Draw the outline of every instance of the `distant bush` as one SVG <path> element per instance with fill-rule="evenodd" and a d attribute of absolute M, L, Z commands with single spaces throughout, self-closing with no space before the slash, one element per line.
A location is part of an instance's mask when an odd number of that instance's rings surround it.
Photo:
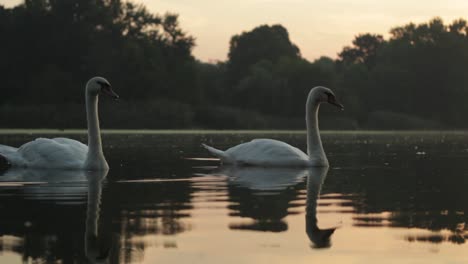
<path fill-rule="evenodd" d="M 295 118 L 271 116 L 252 111 L 234 108 L 217 106 L 204 106 L 196 109 L 195 122 L 198 127 L 214 129 L 281 129 L 286 130 L 290 129 L 297 130 L 302 130 L 306 128 L 305 117 Z M 358 129 L 358 125 L 356 121 L 348 118 L 343 118 L 331 116 L 325 116 L 319 120 L 321 129 L 336 130 L 353 130 Z"/>
<path fill-rule="evenodd" d="M 109 103 L 102 110 L 102 116 L 114 116 L 109 124 L 110 127 L 117 128 L 141 128 L 145 129 L 180 128 L 188 128 L 193 127 L 194 112 L 191 106 L 187 104 L 164 99 L 159 99 L 143 102 L 124 102 L 111 107 Z"/>
<path fill-rule="evenodd" d="M 332 116 L 328 117 L 324 117 L 319 119 L 319 123 L 320 129 L 325 130 L 356 130 L 360 128 L 357 121 L 356 120 L 344 117 L 339 117 Z"/>
<path fill-rule="evenodd" d="M 266 121 L 264 117 L 256 112 L 244 110 L 240 110 L 235 108 L 228 107 L 224 107 L 202 106 L 197 109 L 195 117 L 195 122 L 199 125 L 197 126 L 213 129 L 253 129 L 251 128 L 263 129 L 267 127 Z"/>
<path fill-rule="evenodd" d="M 187 104 L 166 100 L 161 99 L 142 102 L 127 102 L 123 101 L 113 102 L 102 100 L 99 107 L 101 127 L 106 128 L 146 128 L 150 129 L 171 128 L 189 128 L 193 126 L 192 122 L 194 114 L 192 108 Z M 5 128 L 55 128 L 59 129 L 82 128 L 86 128 L 86 112 L 84 104 L 72 104 L 67 104 L 21 105 L 16 105 L 8 104 L 0 107 L 0 127 Z"/>
<path fill-rule="evenodd" d="M 443 129 L 444 125 L 436 121 L 413 116 L 407 114 L 399 113 L 384 111 L 377 111 L 369 114 L 366 126 L 366 128 L 371 129 L 381 129 L 385 130 L 390 129 L 404 129 L 417 130 L 424 129 L 422 130 L 439 129 Z"/>
<path fill-rule="evenodd" d="M 99 112 L 101 127 L 109 129 L 189 129 L 193 128 L 206 129 L 288 129 L 302 130 L 306 128 L 304 117 L 297 118 L 281 117 L 266 115 L 253 111 L 229 107 L 204 105 L 195 108 L 187 104 L 164 99 L 136 102 L 129 102 L 123 101 L 111 102 L 104 99 L 100 101 Z M 66 104 L 22 105 L 7 104 L 0 106 L 0 128 L 43 128 L 66 129 L 87 129 L 85 104 L 70 103 Z M 326 115 L 320 118 L 320 129 L 351 130 L 358 128 L 356 120 Z"/>

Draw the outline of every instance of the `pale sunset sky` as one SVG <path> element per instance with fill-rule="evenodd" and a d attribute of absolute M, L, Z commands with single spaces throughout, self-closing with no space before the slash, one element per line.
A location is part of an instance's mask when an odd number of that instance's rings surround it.
<path fill-rule="evenodd" d="M 468 0 L 376 0 L 228 0 L 135 0 L 132 2 L 143 3 L 151 12 L 163 14 L 167 11 L 180 14 L 181 28 L 196 38 L 196 46 L 193 52 L 196 57 L 203 61 L 225 60 L 227 56 L 230 38 L 235 34 L 250 30 L 257 26 L 264 24 L 281 24 L 289 30 L 291 40 L 300 48 L 302 56 L 309 60 L 313 60 L 323 55 L 335 58 L 337 53 L 346 45 L 350 44 L 355 35 L 362 33 L 378 33 L 388 37 L 388 31 L 393 27 L 413 22 L 417 23 L 426 22 L 433 17 L 440 16 L 446 24 L 458 18 L 468 19 Z M 21 0 L 0 0 L 0 4 L 10 7 L 22 2 Z"/>

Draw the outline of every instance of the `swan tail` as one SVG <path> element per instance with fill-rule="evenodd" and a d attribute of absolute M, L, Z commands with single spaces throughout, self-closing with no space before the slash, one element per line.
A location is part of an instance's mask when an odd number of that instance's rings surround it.
<path fill-rule="evenodd" d="M 224 151 L 220 150 L 217 149 L 202 143 L 202 146 L 206 149 L 213 155 L 219 158 L 223 161 L 225 162 L 230 160 L 229 154 L 228 156 Z"/>

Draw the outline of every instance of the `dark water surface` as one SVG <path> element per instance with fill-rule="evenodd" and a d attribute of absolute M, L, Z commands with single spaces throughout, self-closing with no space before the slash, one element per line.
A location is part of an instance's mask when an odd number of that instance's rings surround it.
<path fill-rule="evenodd" d="M 135 133 L 106 133 L 103 137 L 105 154 L 111 168 L 108 174 L 66 171 L 10 170 L 0 173 L 0 263 L 126 263 L 390 263 L 468 263 L 468 234 L 465 227 L 468 211 L 468 133 L 327 133 L 323 134 L 324 146 L 331 165 L 329 169 L 300 170 L 218 167 L 218 161 L 198 158 L 209 158 L 208 153 L 200 147 L 201 141 L 222 149 L 258 137 L 277 138 L 305 150 L 305 134 L 296 132 L 270 133 L 203 133 L 191 132 Z M 55 136 L 42 133 L 28 134 L 3 131 L 0 135 L 0 143 L 17 146 L 39 136 Z M 86 142 L 85 134 L 63 134 L 59 136 L 67 136 Z"/>

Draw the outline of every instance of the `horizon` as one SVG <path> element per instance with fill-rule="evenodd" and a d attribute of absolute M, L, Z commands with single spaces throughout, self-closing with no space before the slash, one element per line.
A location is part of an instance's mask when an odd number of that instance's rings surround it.
<path fill-rule="evenodd" d="M 417 24 L 426 22 L 435 17 L 441 17 L 446 24 L 460 18 L 467 19 L 468 9 L 468 2 L 460 0 L 450 0 L 443 4 L 436 0 L 412 2 L 400 0 L 376 4 L 368 0 L 358 0 L 351 3 L 343 0 L 323 1 L 313 3 L 302 0 L 287 1 L 281 0 L 242 0 L 235 2 L 202 0 L 195 3 L 182 0 L 133 0 L 133 2 L 143 4 L 152 13 L 162 14 L 169 12 L 178 14 L 182 29 L 197 40 L 192 53 L 197 59 L 206 62 L 226 61 L 229 50 L 229 42 L 232 36 L 247 31 L 264 24 L 281 24 L 288 30 L 291 41 L 299 47 L 302 56 L 310 61 L 326 56 L 335 59 L 344 46 L 349 46 L 356 35 L 363 33 L 381 34 L 387 39 L 391 28 L 407 24 L 411 22 Z M 18 0 L 0 0 L 0 4 L 6 7 L 12 7 L 24 1 Z M 327 24 L 327 28 L 322 27 Z"/>

